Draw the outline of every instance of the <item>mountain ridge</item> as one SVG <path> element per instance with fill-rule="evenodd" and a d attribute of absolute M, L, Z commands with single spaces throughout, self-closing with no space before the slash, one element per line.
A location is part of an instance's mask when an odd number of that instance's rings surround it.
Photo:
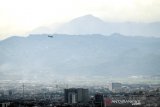
<path fill-rule="evenodd" d="M 33 35 L 25 38 L 17 37 L 13 37 L 0 42 L 0 74 L 2 74 L 2 79 L 10 78 L 11 80 L 18 79 L 33 79 L 37 80 L 39 79 L 45 80 L 45 78 L 53 79 L 62 78 L 77 77 L 75 76 L 84 77 L 89 77 L 100 76 L 106 78 L 114 77 L 114 79 L 119 78 L 125 78 L 136 75 L 158 75 L 159 71 L 160 61 L 158 60 L 160 57 L 160 39 L 154 38 L 139 37 L 121 36 L 116 35 L 112 36 L 94 35 L 89 35 L 81 36 L 57 34 L 51 35 L 54 37 L 48 37 L 48 35 L 40 34 L 42 35 Z"/>
<path fill-rule="evenodd" d="M 42 26 L 41 28 L 36 30 L 37 29 L 33 30 L 37 32 L 31 32 L 30 33 L 30 34 L 38 32 L 39 33 L 45 33 L 49 32 L 50 34 L 57 33 L 61 34 L 78 35 L 91 34 L 95 34 L 110 35 L 114 33 L 119 33 L 123 35 L 138 36 L 149 36 L 160 37 L 160 32 L 159 30 L 160 26 L 160 22 L 143 23 L 133 22 L 110 22 L 104 21 L 101 19 L 92 15 L 86 15 L 84 16 L 78 17 L 66 23 L 62 24 L 59 27 L 52 29 L 49 27 L 44 27 L 44 30 Z"/>

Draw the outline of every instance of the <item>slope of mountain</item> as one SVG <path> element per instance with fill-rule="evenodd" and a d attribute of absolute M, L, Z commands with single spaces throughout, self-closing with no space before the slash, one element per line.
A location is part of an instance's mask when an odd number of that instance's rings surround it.
<path fill-rule="evenodd" d="M 25 38 L 23 37 L 12 37 L 2 41 L 0 41 L 0 79 L 3 80 L 9 79 L 13 80 L 17 79 L 42 80 L 53 80 L 57 78 L 66 79 L 72 79 L 72 77 L 85 77 L 85 80 L 95 76 L 100 76 L 106 79 L 113 78 L 125 78 L 136 75 L 155 75 L 159 74 L 160 68 L 160 38 L 131 37 L 128 37 L 116 34 L 110 36 L 94 35 L 77 36 L 73 35 L 60 35 L 54 34 L 53 37 L 48 37 L 48 35 L 33 35 Z"/>
<path fill-rule="evenodd" d="M 47 34 L 54 33 L 55 29 L 52 29 L 48 27 L 42 27 L 44 26 L 37 28 L 33 30 L 30 32 L 28 33 L 35 34 Z"/>

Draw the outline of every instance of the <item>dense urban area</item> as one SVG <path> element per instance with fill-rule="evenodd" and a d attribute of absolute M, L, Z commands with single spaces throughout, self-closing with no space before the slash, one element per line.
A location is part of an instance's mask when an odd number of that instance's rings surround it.
<path fill-rule="evenodd" d="M 4 82 L 0 84 L 0 107 L 108 107 L 106 106 L 113 107 L 133 107 L 131 106 L 138 107 L 160 107 L 160 84 L 125 84 L 116 82 L 110 83 L 108 83 L 104 85 L 93 85 L 88 86 L 86 85 L 80 86 L 71 84 L 59 83 L 56 82 L 48 84 L 34 83 L 8 83 Z"/>

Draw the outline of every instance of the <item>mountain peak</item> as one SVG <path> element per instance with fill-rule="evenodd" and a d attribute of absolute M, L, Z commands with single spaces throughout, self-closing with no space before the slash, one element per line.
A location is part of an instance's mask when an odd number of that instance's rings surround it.
<path fill-rule="evenodd" d="M 86 14 L 88 15 L 81 16 L 74 19 L 67 23 L 66 23 L 60 27 L 56 30 L 56 33 L 65 34 L 77 35 L 86 34 L 96 34 L 109 35 L 115 33 L 126 35 L 137 36 L 135 35 L 146 36 L 151 36 L 155 37 L 157 34 L 157 38 L 160 33 L 158 29 L 160 25 L 160 24 L 148 24 L 144 23 L 140 24 L 134 23 L 129 23 L 129 24 L 125 22 L 124 23 L 110 22 L 106 22 L 97 17 L 94 16 L 90 14 Z"/>
<path fill-rule="evenodd" d="M 82 16 L 74 19 L 64 25 L 57 30 L 56 32 L 64 34 L 76 34 L 74 35 L 83 34 L 103 34 L 102 30 L 104 30 L 102 29 L 106 27 L 101 27 L 105 25 L 105 22 L 97 17 L 94 16 L 90 14 L 84 16 L 83 16 Z"/>
<path fill-rule="evenodd" d="M 89 14 L 85 15 L 78 18 L 98 18 L 96 17 L 91 14 Z"/>
<path fill-rule="evenodd" d="M 90 14 L 82 16 L 81 16 L 72 20 L 71 22 L 84 21 L 95 22 L 99 22 L 103 23 L 103 21 L 99 18 Z"/>

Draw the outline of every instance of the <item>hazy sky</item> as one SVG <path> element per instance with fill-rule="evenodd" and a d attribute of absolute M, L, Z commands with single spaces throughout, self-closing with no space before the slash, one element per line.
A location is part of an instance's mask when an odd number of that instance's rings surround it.
<path fill-rule="evenodd" d="M 76 17 L 82 16 L 87 14 L 91 14 L 101 18 L 102 19 L 106 21 L 115 21 L 122 22 L 126 21 L 143 22 L 151 22 L 160 21 L 160 0 L 0 0 L 0 39 L 4 38 L 10 35 L 19 34 L 17 35 L 23 34 L 35 28 L 40 26 L 49 25 L 55 23 L 61 23 L 66 22 Z"/>

